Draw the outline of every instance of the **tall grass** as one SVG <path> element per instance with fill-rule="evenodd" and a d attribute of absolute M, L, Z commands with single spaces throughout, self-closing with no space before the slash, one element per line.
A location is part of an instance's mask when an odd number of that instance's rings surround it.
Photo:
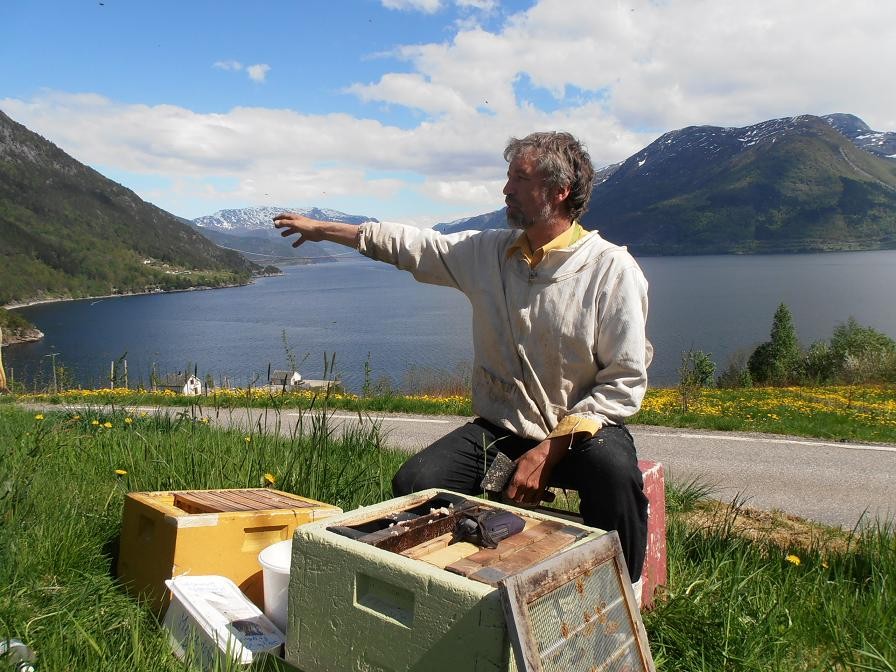
<path fill-rule="evenodd" d="M 176 417 L 139 416 L 99 411 L 38 414 L 0 405 L 0 444 L 4 453 L 0 482 L 0 636 L 21 637 L 38 652 L 40 669 L 148 672 L 190 669 L 172 656 L 159 624 L 116 584 L 113 570 L 124 495 L 128 490 L 259 487 L 267 474 L 276 477 L 276 487 L 350 509 L 389 498 L 389 478 L 405 456 L 383 450 L 378 430 L 337 432 L 323 410 L 291 416 L 276 412 L 241 431 L 221 431 L 188 412 Z M 771 536 L 748 540 L 736 523 L 745 513 L 737 503 L 695 521 L 693 515 L 711 489 L 694 481 L 668 485 L 668 540 L 669 586 L 645 621 L 659 671 L 823 671 L 870 670 L 892 672 L 896 669 L 896 645 L 893 634 L 896 617 L 896 546 L 893 527 L 883 523 L 866 525 L 835 547 L 824 540 L 788 543 Z"/>
<path fill-rule="evenodd" d="M 334 432 L 324 412 L 304 413 L 278 436 L 279 415 L 270 427 L 255 427 L 239 432 L 218 430 L 185 414 L 175 418 L 90 412 L 34 414 L 0 406 L 0 444 L 3 448 L 3 472 L 0 476 L 0 637 L 17 636 L 37 649 L 41 670 L 167 670 L 184 669 L 172 657 L 158 624 L 118 587 L 113 577 L 124 494 L 128 491 L 260 487 L 268 473 L 276 479 L 275 487 L 350 509 L 391 497 L 389 479 L 404 456 L 380 449 L 379 430 Z"/>
<path fill-rule="evenodd" d="M 670 509 L 667 530 L 669 585 L 657 607 L 644 617 L 658 669 L 681 671 L 831 672 L 869 670 L 888 672 L 896 671 L 896 538 L 891 524 L 872 521 L 850 534 L 835 531 L 782 541 L 770 533 L 755 540 L 742 533 L 737 518 L 748 515 L 739 502 L 713 509 L 714 515 L 696 520 L 689 515 L 711 489 L 694 482 L 670 487 Z M 833 538 L 842 543 L 825 543 Z"/>

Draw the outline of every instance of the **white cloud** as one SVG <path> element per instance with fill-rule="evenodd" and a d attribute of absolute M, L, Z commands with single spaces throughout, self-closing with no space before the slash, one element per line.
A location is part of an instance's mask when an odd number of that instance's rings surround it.
<path fill-rule="evenodd" d="M 235 60 L 227 60 L 223 61 L 218 61 L 213 64 L 213 68 L 229 71 L 241 71 L 245 70 L 251 80 L 260 83 L 265 82 L 267 74 L 270 70 L 271 66 L 267 64 L 257 64 L 246 66 Z"/>
<path fill-rule="evenodd" d="M 363 210 L 374 217 L 408 219 L 445 221 L 440 214 L 453 206 L 458 217 L 496 209 L 502 204 L 503 148 L 508 137 L 551 128 L 570 130 L 585 142 L 597 167 L 625 159 L 665 131 L 693 124 L 744 125 L 779 116 L 852 112 L 878 130 L 896 130 L 896 90 L 879 77 L 886 63 L 896 63 L 896 42 L 888 35 L 896 21 L 896 3 L 853 0 L 847 8 L 834 0 L 756 0 L 750 3 L 732 0 L 629 0 L 628 4 L 577 0 L 541 0 L 527 11 L 510 17 L 499 31 L 464 27 L 443 43 L 400 46 L 392 53 L 405 61 L 402 71 L 385 72 L 369 81 L 336 83 L 370 105 L 370 118 L 246 107 L 201 114 L 175 105 L 128 105 L 96 95 L 46 92 L 33 98 L 0 100 L 0 109 L 88 164 L 175 180 L 178 191 L 168 192 L 167 200 L 194 198 L 210 204 L 273 203 L 339 206 L 340 200 L 376 204 Z M 413 126 L 400 128 L 388 122 L 390 108 L 411 108 L 419 117 Z M 246 67 L 235 61 L 214 63 L 218 69 L 267 75 L 266 63 Z M 390 6 L 423 11 L 439 3 L 391 0 Z M 152 199 L 167 208 L 165 191 Z M 419 211 L 407 215 L 412 200 Z"/>
<path fill-rule="evenodd" d="M 896 3 L 856 0 L 846 5 L 839 0 L 754 1 L 632 0 L 626 3 L 595 2 L 591 0 L 542 0 L 527 11 L 511 17 L 500 32 L 490 33 L 477 28 L 459 31 L 450 42 L 405 47 L 400 53 L 413 64 L 415 73 L 431 91 L 447 89 L 474 108 L 487 98 L 500 114 L 519 106 L 510 84 L 521 74 L 561 103 L 568 86 L 606 95 L 606 111 L 626 126 L 665 130 L 690 124 L 748 124 L 768 118 L 802 113 L 855 112 L 884 130 L 896 126 L 896 88 L 884 86 L 875 74 L 887 63 L 896 63 L 896 40 L 892 39 L 892 27 L 896 22 Z M 363 89 L 366 98 L 407 105 L 407 100 L 390 92 L 387 77 Z"/>
<path fill-rule="evenodd" d="M 268 71 L 270 70 L 270 66 L 266 64 L 256 64 L 248 66 L 246 69 L 250 79 L 256 82 L 264 82 Z"/>
<path fill-rule="evenodd" d="M 457 92 L 448 86 L 431 84 L 418 74 L 391 73 L 383 76 L 376 85 L 353 85 L 345 91 L 357 94 L 364 101 L 380 101 L 398 104 L 421 110 L 433 115 L 448 114 L 472 114 L 476 110 L 465 102 Z"/>
<path fill-rule="evenodd" d="M 497 9 L 499 5 L 498 0 L 456 0 L 457 5 L 462 8 L 469 8 L 487 12 L 491 12 Z"/>
<path fill-rule="evenodd" d="M 229 60 L 225 61 L 218 61 L 213 64 L 214 68 L 231 71 L 238 71 L 242 70 L 243 66 L 240 62 L 233 60 Z"/>
<path fill-rule="evenodd" d="M 410 11 L 419 11 L 429 14 L 433 14 L 443 8 L 444 4 L 439 0 L 381 0 L 383 7 L 388 9 Z M 453 4 L 463 10 L 476 10 L 484 12 L 493 12 L 498 8 L 499 4 L 498 0 L 454 0 Z"/>
<path fill-rule="evenodd" d="M 382 0 L 382 4 L 386 9 L 400 10 L 421 11 L 430 14 L 437 12 L 441 8 L 441 4 L 440 0 Z"/>

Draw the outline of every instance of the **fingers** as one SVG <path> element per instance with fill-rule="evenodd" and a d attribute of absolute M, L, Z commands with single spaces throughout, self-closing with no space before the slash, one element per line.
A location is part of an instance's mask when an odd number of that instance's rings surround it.
<path fill-rule="evenodd" d="M 286 230 L 281 231 L 280 235 L 285 238 L 299 233 L 299 238 L 292 243 L 292 247 L 297 248 L 307 240 L 297 225 L 303 219 L 300 216 L 288 213 L 284 213 L 278 215 L 273 218 L 275 228 Z"/>
<path fill-rule="evenodd" d="M 505 491 L 506 496 L 513 501 L 526 505 L 536 505 L 541 501 L 542 489 L 537 486 L 524 481 L 518 481 L 514 478 Z"/>
<path fill-rule="evenodd" d="M 273 217 L 274 228 L 281 228 L 294 226 L 302 221 L 308 219 L 293 213 L 282 213 Z"/>

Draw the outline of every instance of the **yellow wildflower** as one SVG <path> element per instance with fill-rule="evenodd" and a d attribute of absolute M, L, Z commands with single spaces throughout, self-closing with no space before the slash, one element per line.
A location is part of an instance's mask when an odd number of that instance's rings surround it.
<path fill-rule="evenodd" d="M 796 555 L 792 554 L 790 554 L 786 556 L 785 560 L 796 566 L 800 566 L 801 562 L 800 558 Z"/>
<path fill-rule="evenodd" d="M 127 471 L 123 469 L 116 469 L 114 473 L 118 476 L 122 476 L 127 475 Z"/>
<path fill-rule="evenodd" d="M 245 435 L 244 440 L 246 443 L 250 443 L 251 442 L 251 438 L 250 436 L 246 436 Z"/>
<path fill-rule="evenodd" d="M 273 474 L 269 473 L 265 473 L 263 479 L 266 486 L 268 485 L 272 485 L 276 482 L 276 478 Z"/>
<path fill-rule="evenodd" d="M 107 421 L 103 423 L 103 427 L 110 429 L 113 427 L 112 423 L 108 421 Z"/>
<path fill-rule="evenodd" d="M 79 415 L 74 415 L 72 418 L 73 421 L 77 421 L 81 419 L 81 416 Z"/>
<path fill-rule="evenodd" d="M 99 425 L 99 421 L 95 419 L 91 421 L 91 425 L 94 426 L 95 426 Z"/>
<path fill-rule="evenodd" d="M 126 417 L 124 420 L 125 424 L 129 424 L 128 425 L 132 424 L 133 421 L 131 417 Z"/>
<path fill-rule="evenodd" d="M 44 420 L 44 415 L 40 413 L 39 413 L 34 416 L 34 418 L 35 420 L 40 421 Z"/>

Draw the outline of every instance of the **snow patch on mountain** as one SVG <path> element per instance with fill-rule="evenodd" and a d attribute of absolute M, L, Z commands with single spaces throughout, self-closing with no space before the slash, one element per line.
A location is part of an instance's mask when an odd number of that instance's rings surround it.
<path fill-rule="evenodd" d="M 853 115 L 840 113 L 828 115 L 822 117 L 825 121 L 859 147 L 870 153 L 887 158 L 896 158 L 896 132 L 885 132 L 872 130 L 864 121 Z"/>
<path fill-rule="evenodd" d="M 266 206 L 235 209 L 228 209 L 220 210 L 211 215 L 200 217 L 191 221 L 197 227 L 233 233 L 271 229 L 273 217 L 284 212 L 292 212 L 312 219 L 324 221 L 333 221 L 358 224 L 368 221 L 378 221 L 374 218 L 360 215 L 351 215 L 335 210 L 315 207 L 309 208 Z"/>

